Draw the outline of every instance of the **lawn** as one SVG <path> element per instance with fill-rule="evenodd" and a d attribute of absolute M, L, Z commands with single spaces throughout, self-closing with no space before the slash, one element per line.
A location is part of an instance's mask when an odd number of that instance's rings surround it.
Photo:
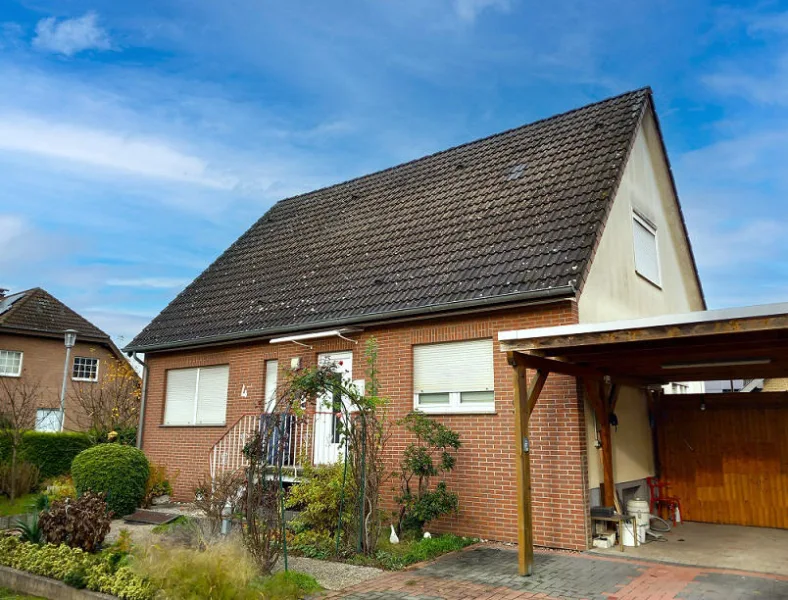
<path fill-rule="evenodd" d="M 0 517 L 24 514 L 24 513 L 33 512 L 36 498 L 37 498 L 38 494 L 27 494 L 17 498 L 12 502 L 6 497 L 0 497 Z"/>
<path fill-rule="evenodd" d="M 0 588 L 0 600 L 45 600 L 41 598 L 33 596 L 23 595 L 18 594 L 15 592 L 6 588 Z"/>

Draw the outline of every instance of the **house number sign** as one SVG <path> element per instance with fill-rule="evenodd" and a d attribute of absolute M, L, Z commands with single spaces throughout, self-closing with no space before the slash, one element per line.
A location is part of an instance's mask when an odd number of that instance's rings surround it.
<path fill-rule="evenodd" d="M 522 440 L 522 444 L 523 452 L 525 453 L 529 453 L 530 448 L 530 444 L 529 439 L 527 436 L 523 436 Z"/>

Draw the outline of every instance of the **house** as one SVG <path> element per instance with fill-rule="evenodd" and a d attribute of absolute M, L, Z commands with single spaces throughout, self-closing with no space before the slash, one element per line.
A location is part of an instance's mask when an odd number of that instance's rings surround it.
<path fill-rule="evenodd" d="M 179 472 L 175 497 L 188 500 L 195 481 L 206 472 L 239 465 L 239 439 L 254 426 L 267 397 L 288 368 L 332 360 L 349 380 L 364 379 L 363 346 L 370 337 L 377 339 L 381 392 L 392 399 L 391 417 L 396 420 L 415 409 L 433 415 L 460 433 L 463 445 L 448 485 L 460 494 L 460 513 L 430 527 L 502 541 L 517 541 L 516 455 L 512 370 L 497 344 L 497 332 L 703 310 L 705 303 L 649 88 L 641 89 L 375 173 L 277 203 L 177 297 L 125 349 L 146 354 L 142 447 L 152 460 Z M 594 417 L 573 377 L 549 377 L 530 422 L 535 544 L 583 550 L 590 541 L 588 506 L 599 503 L 600 471 Z M 623 392 L 618 400 L 615 454 L 616 481 L 621 490 L 638 489 L 655 470 L 646 398 L 635 389 Z M 314 462 L 330 462 L 340 456 L 330 414 L 317 413 L 293 434 Z M 405 433 L 397 428 L 388 447 L 393 467 L 408 440 Z"/>
<path fill-rule="evenodd" d="M 29 425 L 40 431 L 58 431 L 60 427 L 60 401 L 65 369 L 66 381 L 65 430 L 87 430 L 90 421 L 83 408 L 74 398 L 75 391 L 86 386 L 97 386 L 110 364 L 120 360 L 125 365 L 126 359 L 107 334 L 40 287 L 24 291 L 10 294 L 0 288 L 0 391 L 9 390 L 14 386 L 30 390 L 36 395 L 35 422 Z M 75 330 L 76 342 L 69 354 L 69 362 L 65 366 L 66 354 L 65 330 Z"/>

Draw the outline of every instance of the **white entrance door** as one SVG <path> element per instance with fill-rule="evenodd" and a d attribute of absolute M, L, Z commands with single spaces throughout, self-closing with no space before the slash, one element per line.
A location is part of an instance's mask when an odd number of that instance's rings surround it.
<path fill-rule="evenodd" d="M 342 455 L 340 433 L 338 427 L 338 421 L 342 416 L 339 412 L 331 409 L 332 403 L 335 407 L 341 401 L 347 410 L 347 398 L 330 398 L 327 393 L 319 397 L 316 409 L 314 433 L 314 454 L 313 461 L 315 465 L 336 463 Z M 345 385 L 350 385 L 352 381 L 352 352 L 347 352 L 324 353 L 318 356 L 319 365 L 332 367 L 342 379 Z"/>

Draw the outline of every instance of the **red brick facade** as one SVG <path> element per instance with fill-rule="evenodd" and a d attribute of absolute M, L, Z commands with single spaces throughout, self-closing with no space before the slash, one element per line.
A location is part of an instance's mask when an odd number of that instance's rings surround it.
<path fill-rule="evenodd" d="M 289 366 L 291 358 L 301 357 L 304 365 L 315 364 L 318 353 L 342 350 L 354 351 L 353 379 L 364 379 L 364 341 L 373 335 L 379 344 L 379 376 L 383 394 L 392 399 L 391 417 L 397 421 L 413 408 L 412 347 L 417 344 L 485 338 L 494 338 L 496 350 L 494 358 L 496 413 L 485 415 L 452 415 L 436 417 L 460 433 L 462 444 L 456 467 L 447 484 L 460 495 L 460 514 L 429 526 L 432 531 L 448 531 L 502 541 L 516 541 L 517 525 L 513 391 L 513 375 L 504 353 L 497 351 L 498 331 L 577 323 L 576 303 L 567 301 L 550 304 L 367 328 L 363 333 L 354 335 L 359 345 L 337 338 L 312 340 L 312 350 L 290 343 L 272 345 L 265 341 L 186 351 L 147 354 L 148 376 L 143 448 L 151 460 L 179 473 L 175 491 L 177 499 L 190 500 L 196 480 L 209 471 L 209 454 L 214 444 L 242 415 L 258 412 L 263 403 L 265 360 L 279 359 L 280 370 Z M 573 378 L 551 375 L 533 415 L 531 431 L 535 542 L 539 545 L 571 549 L 585 549 L 588 543 L 586 446 L 583 405 Z M 169 427 L 163 425 L 166 372 L 170 368 L 230 364 L 226 427 Z M 397 427 L 387 449 L 393 471 L 408 441 L 407 434 Z M 393 477 L 385 488 L 389 506 L 398 482 Z M 242 386 L 247 388 L 248 397 L 241 398 Z"/>
<path fill-rule="evenodd" d="M 22 372 L 20 380 L 37 384 L 39 388 L 39 400 L 36 409 L 59 409 L 66 350 L 64 344 L 63 338 L 56 338 L 0 333 L 0 349 L 23 353 Z M 78 341 L 72 350 L 71 357 L 94 357 L 99 359 L 99 380 L 102 376 L 109 360 L 118 360 L 108 349 L 98 344 Z M 65 430 L 79 430 L 85 428 L 87 421 L 83 415 L 79 413 L 80 407 L 70 398 L 71 388 L 76 383 L 71 381 L 71 372 L 69 368 L 66 396 L 66 413 Z M 86 382 L 81 385 L 94 385 Z"/>

